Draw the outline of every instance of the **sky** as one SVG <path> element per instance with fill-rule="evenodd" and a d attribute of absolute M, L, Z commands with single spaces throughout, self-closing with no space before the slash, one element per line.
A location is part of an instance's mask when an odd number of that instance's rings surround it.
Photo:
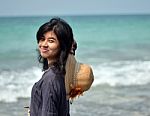
<path fill-rule="evenodd" d="M 55 15 L 82 15 L 109 14 L 150 14 L 150 0 L 0 0 L 0 16 L 36 16 Z"/>

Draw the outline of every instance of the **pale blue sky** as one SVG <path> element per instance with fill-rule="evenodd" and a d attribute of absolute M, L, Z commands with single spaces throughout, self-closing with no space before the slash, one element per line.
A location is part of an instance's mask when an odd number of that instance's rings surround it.
<path fill-rule="evenodd" d="M 150 0 L 0 0 L 0 16 L 22 16 L 29 15 L 33 16 L 38 15 L 69 15 L 96 14 L 150 14 Z"/>

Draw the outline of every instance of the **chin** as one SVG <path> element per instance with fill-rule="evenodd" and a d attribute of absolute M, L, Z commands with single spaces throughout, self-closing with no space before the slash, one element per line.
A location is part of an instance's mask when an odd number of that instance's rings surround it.
<path fill-rule="evenodd" d="M 48 55 L 42 54 L 40 55 L 44 58 L 48 58 Z"/>
<path fill-rule="evenodd" d="M 45 56 L 42 56 L 42 57 L 47 59 L 49 57 Z"/>

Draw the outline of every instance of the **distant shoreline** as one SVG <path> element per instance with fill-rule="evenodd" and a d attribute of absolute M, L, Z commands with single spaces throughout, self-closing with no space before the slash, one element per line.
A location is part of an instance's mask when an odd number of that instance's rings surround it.
<path fill-rule="evenodd" d="M 34 17 L 82 17 L 97 16 L 149 16 L 150 14 L 148 13 L 132 13 L 130 14 L 125 13 L 121 14 L 77 14 L 71 15 L 73 14 L 61 15 L 57 14 L 59 15 L 14 15 L 8 16 L 10 15 L 4 15 L 0 16 L 0 18 L 19 18 Z"/>

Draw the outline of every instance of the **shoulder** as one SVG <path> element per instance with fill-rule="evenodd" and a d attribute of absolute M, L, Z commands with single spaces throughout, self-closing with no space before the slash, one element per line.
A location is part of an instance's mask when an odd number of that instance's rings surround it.
<path fill-rule="evenodd" d="M 49 88 L 50 89 L 55 88 L 56 89 L 61 88 L 62 85 L 64 85 L 64 78 L 63 74 L 59 73 L 61 72 L 55 71 L 51 68 L 50 68 L 44 73 L 42 79 L 43 77 L 43 85 L 42 83 L 44 89 L 45 88 Z"/>
<path fill-rule="evenodd" d="M 50 68 L 46 71 L 45 71 L 42 77 L 44 81 L 49 82 L 57 81 L 62 79 L 63 78 L 64 78 L 63 74 L 58 71 L 59 70 L 52 68 Z"/>
<path fill-rule="evenodd" d="M 42 80 L 46 82 L 50 82 L 54 80 L 56 76 L 56 74 L 50 67 L 49 69 L 45 71 L 42 77 Z"/>

